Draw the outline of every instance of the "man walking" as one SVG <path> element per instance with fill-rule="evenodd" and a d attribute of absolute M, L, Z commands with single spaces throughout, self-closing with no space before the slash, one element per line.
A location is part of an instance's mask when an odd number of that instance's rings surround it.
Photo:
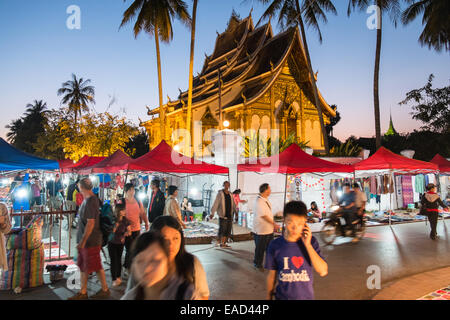
<path fill-rule="evenodd" d="M 83 194 L 84 200 L 79 210 L 79 223 L 77 235 L 77 245 L 78 253 L 77 264 L 80 270 L 81 276 L 81 291 L 68 300 L 84 300 L 88 299 L 87 288 L 89 274 L 95 272 L 101 283 L 102 288 L 91 298 L 96 299 L 106 298 L 110 296 L 110 292 L 106 282 L 105 272 L 102 266 L 100 254 L 102 243 L 102 233 L 100 227 L 100 219 L 99 200 L 92 191 L 93 187 L 92 181 L 88 178 L 84 178 L 79 183 L 79 191 Z"/>
<path fill-rule="evenodd" d="M 235 203 L 230 191 L 230 183 L 226 180 L 223 185 L 223 189 L 219 191 L 217 195 L 211 210 L 210 218 L 213 218 L 215 213 L 217 212 L 219 219 L 219 230 L 218 235 L 221 248 L 231 248 L 227 243 L 228 239 L 231 235 L 232 230 L 233 216 L 236 210 Z"/>
<path fill-rule="evenodd" d="M 259 188 L 259 194 L 256 200 L 254 209 L 253 228 L 254 238 L 255 244 L 254 267 L 260 271 L 264 271 L 263 264 L 264 254 L 271 240 L 273 240 L 274 229 L 278 227 L 274 220 L 271 205 L 268 199 L 271 193 L 271 189 L 268 183 L 264 183 Z"/>
<path fill-rule="evenodd" d="M 160 189 L 160 181 L 158 180 L 153 180 L 151 183 L 152 194 L 148 210 L 148 219 L 150 223 L 154 223 L 152 222 L 158 217 L 163 215 L 165 204 L 165 199 L 164 195 Z"/>

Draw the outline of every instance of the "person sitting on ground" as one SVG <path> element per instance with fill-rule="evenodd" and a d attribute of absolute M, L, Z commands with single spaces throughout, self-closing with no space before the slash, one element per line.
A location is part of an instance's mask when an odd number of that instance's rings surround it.
<path fill-rule="evenodd" d="M 186 226 L 182 220 L 182 217 L 180 207 L 177 200 L 178 192 L 178 187 L 172 185 L 168 187 L 168 192 L 169 196 L 165 204 L 164 213 L 165 216 L 171 216 L 175 218 L 180 224 L 183 228 L 186 228 Z"/>
<path fill-rule="evenodd" d="M 311 223 L 320 222 L 322 218 L 321 215 L 321 214 L 316 202 L 312 201 L 314 202 L 311 202 L 311 206 L 309 210 L 308 211 L 308 222 Z"/>
<path fill-rule="evenodd" d="M 156 219 L 152 225 L 151 230 L 160 232 L 164 238 L 166 248 L 169 252 L 169 273 L 175 273 L 180 277 L 194 284 L 196 295 L 196 300 L 208 300 L 210 294 L 205 271 L 201 263 L 197 257 L 187 252 L 185 246 L 185 240 L 182 227 L 181 226 L 176 219 L 170 216 L 163 216 Z M 130 290 L 136 285 L 136 280 L 130 277 L 127 288 Z"/>
<path fill-rule="evenodd" d="M 307 209 L 305 204 L 300 201 L 291 201 L 285 205 L 283 214 L 285 226 L 283 236 L 276 239 L 270 242 L 266 255 L 265 268 L 269 270 L 267 278 L 267 300 L 314 300 L 313 279 L 313 269 L 322 277 L 328 275 L 328 266 L 321 253 L 318 241 L 312 234 L 311 230 L 306 223 L 307 219 Z"/>
<path fill-rule="evenodd" d="M 139 236 L 133 246 L 132 255 L 131 276 L 136 280 L 137 284 L 131 289 L 127 291 L 121 300 L 191 300 L 195 299 L 195 293 L 194 286 L 188 281 L 180 277 L 175 273 L 170 272 L 169 250 L 165 245 L 165 241 L 161 234 L 157 231 L 152 230 L 144 233 Z"/>

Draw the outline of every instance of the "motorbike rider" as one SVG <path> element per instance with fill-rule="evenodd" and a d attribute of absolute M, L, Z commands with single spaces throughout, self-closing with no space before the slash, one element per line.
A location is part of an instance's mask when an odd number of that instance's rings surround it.
<path fill-rule="evenodd" d="M 343 191 L 344 193 L 339 200 L 340 211 L 345 219 L 346 225 L 351 227 L 353 239 L 354 242 L 358 241 L 355 231 L 355 226 L 353 223 L 354 220 L 356 220 L 356 210 L 357 212 L 356 203 L 356 196 L 355 192 L 351 188 L 350 182 L 343 185 Z M 345 236 L 345 230 L 344 226 L 341 226 L 341 231 L 343 236 Z"/>

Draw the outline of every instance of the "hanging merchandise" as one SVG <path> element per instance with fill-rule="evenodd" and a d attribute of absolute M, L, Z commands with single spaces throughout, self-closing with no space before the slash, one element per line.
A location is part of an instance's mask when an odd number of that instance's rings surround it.
<path fill-rule="evenodd" d="M 99 180 L 99 187 L 102 188 L 109 188 L 111 184 L 111 176 L 108 174 L 98 174 L 97 176 Z"/>
<path fill-rule="evenodd" d="M 435 174 L 428 174 L 428 177 L 429 183 L 435 184 L 436 186 L 436 181 Z"/>
<path fill-rule="evenodd" d="M 412 184 L 412 177 L 410 176 L 403 176 L 402 179 L 403 202 L 403 207 L 408 207 L 408 204 L 410 204 L 414 203 L 414 197 L 413 192 L 414 192 Z"/>
<path fill-rule="evenodd" d="M 423 174 L 420 174 L 415 176 L 415 181 L 414 188 L 415 192 L 421 194 L 425 193 L 425 178 Z"/>
<path fill-rule="evenodd" d="M 376 176 L 376 181 L 377 189 L 376 193 L 377 195 L 381 195 L 382 193 L 383 188 L 382 185 L 382 177 L 378 176 Z"/>
<path fill-rule="evenodd" d="M 396 191 L 397 207 L 399 208 L 403 207 L 403 198 L 402 181 L 402 176 L 397 176 L 395 177 L 396 181 L 396 187 L 397 185 Z"/>
<path fill-rule="evenodd" d="M 118 174 L 117 176 L 116 174 L 116 186 L 119 188 L 123 189 L 124 187 L 124 177 L 122 175 Z"/>
<path fill-rule="evenodd" d="M 300 190 L 305 191 L 321 191 L 321 201 L 317 203 L 319 207 L 321 203 L 324 211 L 326 210 L 325 201 L 325 182 L 323 178 L 317 178 L 310 176 L 304 176 L 298 175 L 293 178 L 293 181 L 299 181 L 301 186 L 300 185 Z"/>
<path fill-rule="evenodd" d="M 389 188 L 388 192 L 391 194 L 395 193 L 394 186 L 394 181 L 392 177 L 392 175 L 388 175 L 388 180 Z"/>

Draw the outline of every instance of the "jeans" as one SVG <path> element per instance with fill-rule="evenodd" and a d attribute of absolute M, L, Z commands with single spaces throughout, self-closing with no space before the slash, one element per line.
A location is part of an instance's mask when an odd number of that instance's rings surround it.
<path fill-rule="evenodd" d="M 265 251 L 266 251 L 269 244 L 273 239 L 274 236 L 272 232 L 272 234 L 264 235 L 260 235 L 254 234 L 255 248 L 254 265 L 259 268 L 263 267 L 263 263 Z"/>
<path fill-rule="evenodd" d="M 122 244 L 108 243 L 108 250 L 111 262 L 110 266 L 112 279 L 114 281 L 118 278 L 122 277 L 121 276 L 122 262 L 121 264 L 122 255 L 124 247 L 124 244 Z"/>
<path fill-rule="evenodd" d="M 136 232 L 132 232 L 131 236 L 125 238 L 125 244 L 126 252 L 124 266 L 127 269 L 129 269 L 131 265 L 131 256 L 130 251 L 133 243 L 135 239 L 139 236 L 140 232 L 141 231 L 134 231 Z"/>
<path fill-rule="evenodd" d="M 431 238 L 435 238 L 437 234 L 437 230 L 436 232 L 437 227 L 438 217 L 438 213 L 434 212 L 429 212 L 428 215 L 428 219 L 430 223 L 431 230 L 430 235 Z"/>

